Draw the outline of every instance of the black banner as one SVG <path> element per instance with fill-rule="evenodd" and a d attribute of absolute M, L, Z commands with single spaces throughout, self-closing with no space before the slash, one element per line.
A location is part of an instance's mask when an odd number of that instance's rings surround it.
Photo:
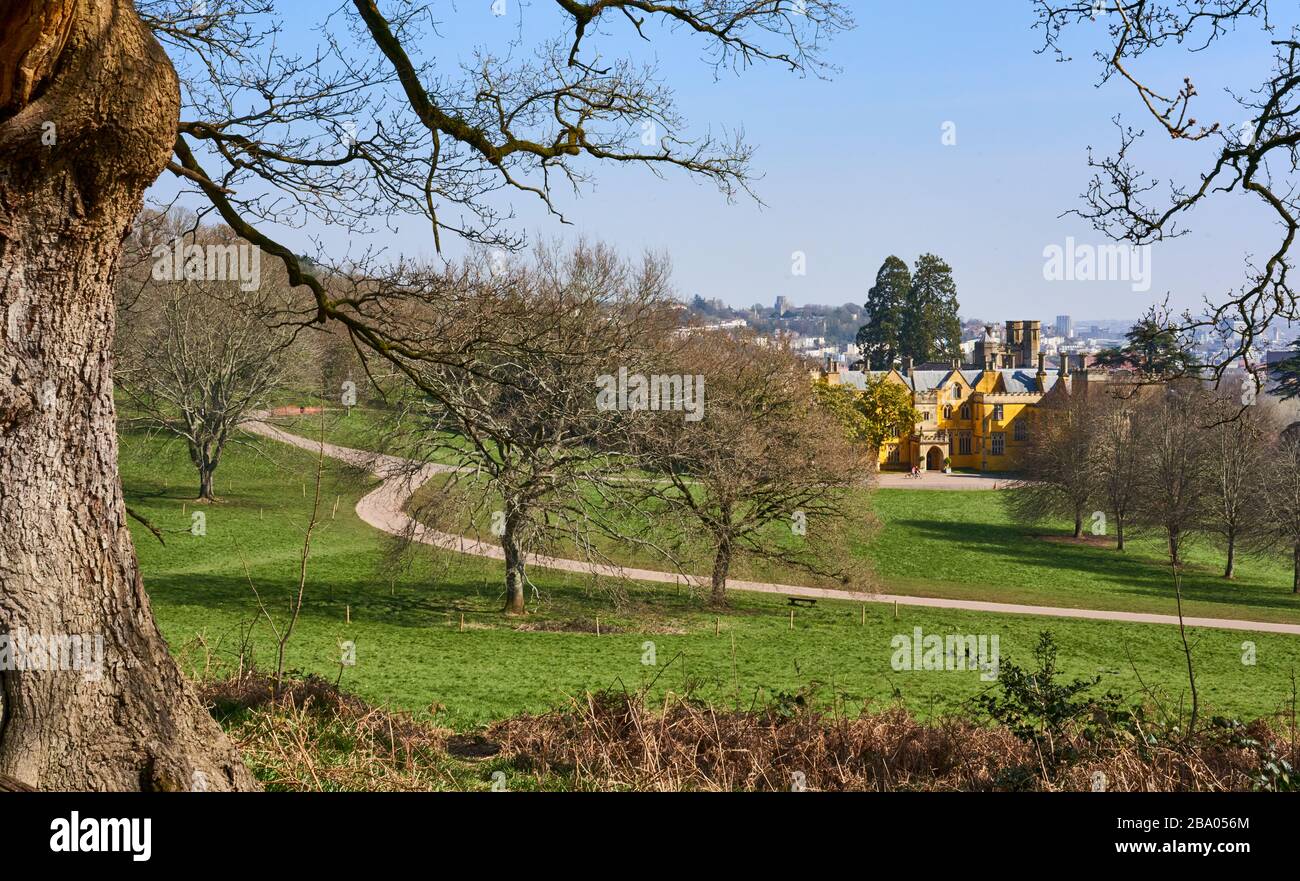
<path fill-rule="evenodd" d="M 440 866 L 460 855 L 494 855 L 503 859 L 578 849 L 636 848 L 641 854 L 684 847 L 713 853 L 730 865 L 752 861 L 758 869 L 789 858 L 798 861 L 850 852 L 909 854 L 909 858 L 944 866 L 996 858 L 1004 865 L 1020 861 L 1195 857 L 1221 863 L 1256 855 L 1288 860 L 1293 854 L 1295 805 L 1287 796 L 1256 794 L 1209 795 L 1073 794 L 978 795 L 962 794 L 546 794 L 505 792 L 469 794 L 12 794 L 0 796 L 0 816 L 8 858 L 53 865 L 110 866 L 129 875 L 159 868 L 215 868 L 228 859 L 242 866 L 338 868 L 402 862 Z"/>

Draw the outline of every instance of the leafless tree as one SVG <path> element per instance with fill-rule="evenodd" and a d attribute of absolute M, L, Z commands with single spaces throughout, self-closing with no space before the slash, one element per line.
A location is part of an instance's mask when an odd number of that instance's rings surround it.
<path fill-rule="evenodd" d="M 291 358 L 310 356 L 301 346 L 291 351 L 294 338 L 290 331 L 267 326 L 288 304 L 287 291 L 278 279 L 259 277 L 254 290 L 238 279 L 178 278 L 150 279 L 138 288 L 125 275 L 121 287 L 116 379 L 132 403 L 137 422 L 182 439 L 198 474 L 198 500 L 215 501 L 213 479 L 227 444 L 247 415 L 266 404 L 269 397 L 292 372 Z M 192 246 L 211 248 L 222 259 L 219 249 L 249 247 L 209 229 L 176 240 L 180 249 Z M 159 246 L 159 261 L 171 265 L 175 251 L 170 243 Z"/>
<path fill-rule="evenodd" d="M 1143 443 L 1136 510 L 1138 522 L 1160 531 L 1165 538 L 1181 638 L 1188 672 L 1192 703 L 1189 734 L 1195 729 L 1199 708 L 1192 653 L 1183 621 L 1181 586 L 1186 545 L 1209 521 L 1214 498 L 1215 467 L 1212 458 L 1206 455 L 1208 394 L 1196 380 L 1168 384 L 1159 396 L 1143 402 Z"/>
<path fill-rule="evenodd" d="M 1138 482 L 1137 521 L 1163 532 L 1171 564 L 1181 569 L 1186 544 L 1205 529 L 1210 520 L 1209 512 L 1214 500 L 1214 474 L 1217 468 L 1207 451 L 1207 413 L 1197 408 L 1208 408 L 1209 394 L 1196 383 L 1188 381 L 1167 386 L 1162 394 L 1146 401 L 1143 408 L 1145 423 L 1141 429 L 1144 440 Z"/>
<path fill-rule="evenodd" d="M 1143 421 L 1140 417 L 1141 392 L 1135 389 L 1108 389 L 1092 396 L 1090 403 L 1096 422 L 1095 452 L 1097 496 L 1115 521 L 1117 550 L 1125 550 L 1126 527 L 1132 519 L 1137 498 L 1137 484 L 1141 471 L 1142 431 Z"/>
<path fill-rule="evenodd" d="M 727 579 L 734 562 L 743 556 L 795 566 L 817 575 L 849 582 L 861 577 L 842 549 L 855 507 L 848 489 L 869 486 L 874 472 L 861 446 L 848 439 L 841 423 L 818 402 L 807 368 L 791 353 L 777 346 L 761 346 L 754 339 L 709 331 L 689 336 L 671 361 L 684 382 L 694 377 L 704 407 L 698 419 L 666 411 L 652 417 L 653 429 L 638 436 L 640 456 L 654 479 L 623 487 L 633 509 L 648 515 L 648 529 L 673 534 L 675 548 L 701 541 L 711 562 L 711 602 L 725 606 Z"/>
<path fill-rule="evenodd" d="M 1293 428 L 1283 434 L 1269 462 L 1267 487 L 1263 497 L 1265 535 L 1274 548 L 1290 551 L 1293 558 L 1293 593 L 1300 593 L 1300 429 Z"/>
<path fill-rule="evenodd" d="M 106 789 L 177 788 L 201 771 L 215 788 L 255 788 L 236 751 L 187 687 L 154 624 L 126 525 L 118 472 L 112 373 L 114 270 L 126 230 L 146 191 L 164 169 L 203 197 L 235 234 L 283 262 L 291 285 L 307 287 L 314 305 L 303 318 L 341 323 L 358 346 L 368 347 L 404 369 L 445 349 L 408 349 L 384 327 L 369 327 L 348 298 L 267 230 L 312 222 L 358 231 L 411 215 L 426 218 L 438 242 L 444 233 L 504 246 L 516 245 L 510 197 L 535 199 L 557 215 L 555 184 L 579 186 L 601 161 L 680 170 L 712 180 L 728 195 L 746 190 L 750 150 L 739 138 L 691 137 L 659 72 L 628 51 L 601 54 L 601 39 L 619 27 L 652 42 L 693 36 L 721 67 L 769 61 L 798 72 L 822 70 L 818 53 L 825 39 L 852 22 L 835 0 L 608 0 L 536 4 L 548 15 L 539 44 L 457 59 L 439 50 L 437 22 L 422 2 L 355 0 L 303 22 L 303 7 L 264 0 L 11 0 L 0 9 L 0 304 L 6 318 L 0 369 L 9 380 L 0 392 L 0 486 L 0 625 L 40 632 L 103 633 L 115 665 L 95 684 L 8 673 L 1 678 L 0 773 L 43 788 Z M 276 33 L 314 25 L 322 36 L 316 50 L 290 56 Z"/>
<path fill-rule="evenodd" d="M 1186 234 L 1189 215 L 1233 194 L 1248 196 L 1278 225 L 1278 237 L 1261 262 L 1246 256 L 1242 286 L 1206 301 L 1204 312 L 1171 316 L 1166 328 L 1180 334 L 1235 325 L 1242 333 L 1236 340 L 1224 334 L 1224 347 L 1211 365 L 1219 377 L 1228 366 L 1253 358 L 1253 345 L 1273 322 L 1300 320 L 1300 307 L 1290 278 L 1293 246 L 1300 230 L 1300 122 L 1300 27 L 1291 4 L 1287 23 L 1277 21 L 1278 5 L 1264 0 L 1035 0 L 1045 49 L 1067 61 L 1065 45 L 1074 29 L 1102 36 L 1093 56 L 1101 67 L 1101 81 L 1119 80 L 1132 87 L 1138 112 L 1156 124 L 1156 130 L 1176 142 L 1211 148 L 1207 165 L 1189 185 L 1146 174 L 1133 159 L 1143 130 L 1119 121 L 1119 147 L 1113 156 L 1088 159 L 1095 173 L 1078 213 L 1115 239 L 1141 246 Z M 1199 120 L 1193 106 L 1200 91 L 1190 77 L 1162 85 L 1153 81 L 1152 67 L 1165 68 L 1177 51 L 1195 53 L 1229 36 L 1267 39 L 1274 53 L 1269 71 L 1262 60 L 1256 89 L 1237 97 L 1237 119 Z"/>
<path fill-rule="evenodd" d="M 1265 467 L 1270 456 L 1268 447 L 1272 427 L 1262 405 L 1242 408 L 1243 390 L 1248 397 L 1255 389 L 1234 389 L 1209 395 L 1206 412 L 1201 416 L 1209 422 L 1202 453 L 1210 460 L 1210 492 L 1207 528 L 1221 537 L 1225 544 L 1225 559 L 1224 579 L 1234 579 L 1239 549 L 1257 539 L 1261 529 Z"/>
<path fill-rule="evenodd" d="M 407 308 L 402 318 L 409 339 L 461 340 L 463 357 L 420 363 L 413 377 L 414 398 L 398 411 L 391 434 L 405 455 L 417 462 L 436 461 L 458 467 L 443 486 L 450 493 L 471 501 L 464 513 L 469 524 L 489 515 L 505 556 L 505 611 L 514 615 L 525 612 L 527 555 L 564 536 L 598 557 L 592 533 L 606 523 L 587 501 L 601 485 L 624 479 L 632 466 L 628 436 L 634 421 L 616 408 L 601 407 L 599 377 L 644 371 L 678 321 L 671 304 L 667 262 L 650 256 L 635 265 L 622 261 L 608 246 L 581 244 L 568 251 L 555 246 L 537 248 L 532 260 L 503 266 L 480 261 L 420 278 L 430 297 L 424 309 Z M 426 520 L 455 509 L 445 493 L 433 496 L 418 514 Z"/>
<path fill-rule="evenodd" d="M 1033 424 L 1020 461 L 1020 478 L 1002 494 L 1002 500 L 1015 520 L 1025 523 L 1038 523 L 1053 517 L 1065 517 L 1073 519 L 1073 537 L 1082 537 L 1084 519 L 1090 511 L 1098 492 L 1097 424 L 1092 403 L 1085 394 L 1077 393 L 1050 400 L 1032 413 Z"/>

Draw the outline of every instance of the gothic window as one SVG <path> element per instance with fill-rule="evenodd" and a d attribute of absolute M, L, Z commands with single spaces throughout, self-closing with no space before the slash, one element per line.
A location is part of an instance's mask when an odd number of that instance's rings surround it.
<path fill-rule="evenodd" d="M 1028 424 L 1026 420 L 1022 418 L 1013 422 L 1014 430 L 1014 439 L 1017 441 L 1027 441 L 1029 435 L 1028 428 Z"/>
<path fill-rule="evenodd" d="M 961 431 L 959 434 L 958 455 L 970 455 L 972 451 L 972 435 L 971 431 Z"/>
<path fill-rule="evenodd" d="M 954 398 L 959 399 L 962 397 L 962 389 L 960 385 L 956 385 L 953 389 L 953 394 Z"/>
<path fill-rule="evenodd" d="M 995 456 L 1000 456 L 1004 454 L 1005 450 L 1005 433 L 999 432 L 991 434 L 991 454 Z"/>
<path fill-rule="evenodd" d="M 943 414 L 945 419 L 951 419 L 953 415 L 953 407 L 950 405 L 945 405 L 944 407 Z"/>
<path fill-rule="evenodd" d="M 960 413 L 960 418 L 963 420 L 971 420 L 971 406 L 968 402 L 961 406 Z"/>
<path fill-rule="evenodd" d="M 1003 405 L 999 404 L 993 405 L 992 416 L 992 420 L 1001 422 L 1004 418 L 1004 410 Z"/>
<path fill-rule="evenodd" d="M 887 461 L 892 464 L 896 464 L 900 461 L 899 449 L 897 445 L 890 445 L 888 449 Z"/>

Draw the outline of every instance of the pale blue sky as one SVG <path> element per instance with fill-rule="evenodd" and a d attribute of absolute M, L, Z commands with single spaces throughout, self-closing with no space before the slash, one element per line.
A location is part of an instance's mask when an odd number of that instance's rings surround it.
<path fill-rule="evenodd" d="M 698 61 L 701 42 L 681 34 L 646 45 L 626 38 L 627 27 L 612 27 L 619 37 L 605 43 L 608 53 L 622 46 L 658 58 L 694 131 L 741 127 L 756 148 L 757 190 L 767 207 L 743 198 L 730 206 L 712 186 L 672 173 L 663 181 L 640 169 L 597 168 L 597 185 L 576 200 L 565 191 L 558 200 L 575 226 L 562 227 L 525 200 L 516 200 L 521 228 L 536 236 L 584 234 L 608 240 L 630 254 L 648 248 L 670 253 L 681 294 L 720 298 L 733 305 L 769 304 L 782 293 L 794 304 L 861 302 L 883 257 L 894 252 L 910 262 L 922 251 L 934 251 L 953 265 L 964 316 L 1046 318 L 1065 311 L 1079 318 L 1134 317 L 1167 292 L 1176 306 L 1190 306 L 1240 284 L 1243 255 L 1272 247 L 1276 238 L 1265 213 L 1240 194 L 1222 197 L 1192 220 L 1193 235 L 1154 249 L 1151 291 L 1136 294 L 1128 283 L 1045 282 L 1043 249 L 1073 236 L 1082 243 L 1103 241 L 1086 222 L 1059 215 L 1076 206 L 1089 178 L 1085 148 L 1109 152 L 1118 141 L 1110 119 L 1117 113 L 1152 132 L 1130 87 L 1117 81 L 1095 89 L 1099 67 L 1089 54 L 1098 33 L 1077 32 L 1070 64 L 1034 52 L 1042 44 L 1029 0 L 898 2 L 852 2 L 859 26 L 833 43 L 827 57 L 843 69 L 829 81 L 794 77 L 771 65 L 715 80 L 711 69 Z M 1224 87 L 1247 90 L 1272 68 L 1265 38 L 1246 30 L 1197 56 L 1173 50 L 1138 63 L 1143 76 L 1172 90 L 1190 74 L 1203 94 L 1197 117 L 1237 125 L 1245 118 L 1223 94 Z M 442 38 L 429 45 L 440 59 L 464 54 L 475 46 L 503 49 L 510 38 L 546 28 L 550 0 L 508 0 L 505 19 L 492 17 L 489 0 L 441 4 Z M 1207 150 L 1151 136 L 1138 154 L 1147 169 L 1193 182 Z M 395 252 L 426 256 L 433 252 L 425 224 L 414 220 L 381 241 Z M 289 2 L 288 40 L 296 23 L 319 16 L 316 2 Z M 282 230 L 279 235 L 300 250 L 310 250 L 307 231 Z M 807 276 L 791 277 L 793 251 L 807 253 Z M 331 247 L 346 244 L 336 231 L 313 229 Z M 942 145 L 942 125 L 955 123 L 956 146 Z"/>

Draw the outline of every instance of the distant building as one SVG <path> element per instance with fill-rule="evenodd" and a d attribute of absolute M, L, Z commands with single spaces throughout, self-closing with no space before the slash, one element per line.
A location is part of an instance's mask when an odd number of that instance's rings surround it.
<path fill-rule="evenodd" d="M 1061 382 L 1070 383 L 1069 365 L 1054 373 L 1048 373 L 1040 357 L 1032 368 L 971 369 L 949 364 L 942 369 L 917 369 L 906 363 L 902 369 L 869 372 L 847 371 L 830 360 L 816 378 L 829 384 L 864 390 L 868 382 L 884 380 L 907 387 L 921 420 L 902 436 L 887 439 L 879 451 L 879 465 L 885 469 L 906 469 L 916 466 L 922 470 L 937 471 L 949 467 L 998 472 L 1013 471 L 1030 437 L 1033 408 Z"/>
<path fill-rule="evenodd" d="M 679 328 L 674 331 L 675 335 L 681 337 L 700 332 L 716 332 L 741 329 L 748 327 L 748 321 L 744 319 L 730 319 L 702 325 L 693 325 Z"/>
<path fill-rule="evenodd" d="M 1072 317 L 1068 315 L 1058 315 L 1055 320 L 1055 332 L 1057 336 L 1069 339 L 1074 337 L 1074 327 Z"/>
<path fill-rule="evenodd" d="M 1005 326 L 1005 335 L 1002 341 L 997 340 L 993 325 L 986 325 L 984 338 L 975 341 L 974 352 L 974 367 L 990 370 L 1009 368 L 1033 368 L 1041 348 L 1041 322 L 1034 320 L 1008 320 Z"/>
<path fill-rule="evenodd" d="M 782 317 L 789 307 L 787 296 L 776 296 L 774 311 L 777 317 Z"/>

